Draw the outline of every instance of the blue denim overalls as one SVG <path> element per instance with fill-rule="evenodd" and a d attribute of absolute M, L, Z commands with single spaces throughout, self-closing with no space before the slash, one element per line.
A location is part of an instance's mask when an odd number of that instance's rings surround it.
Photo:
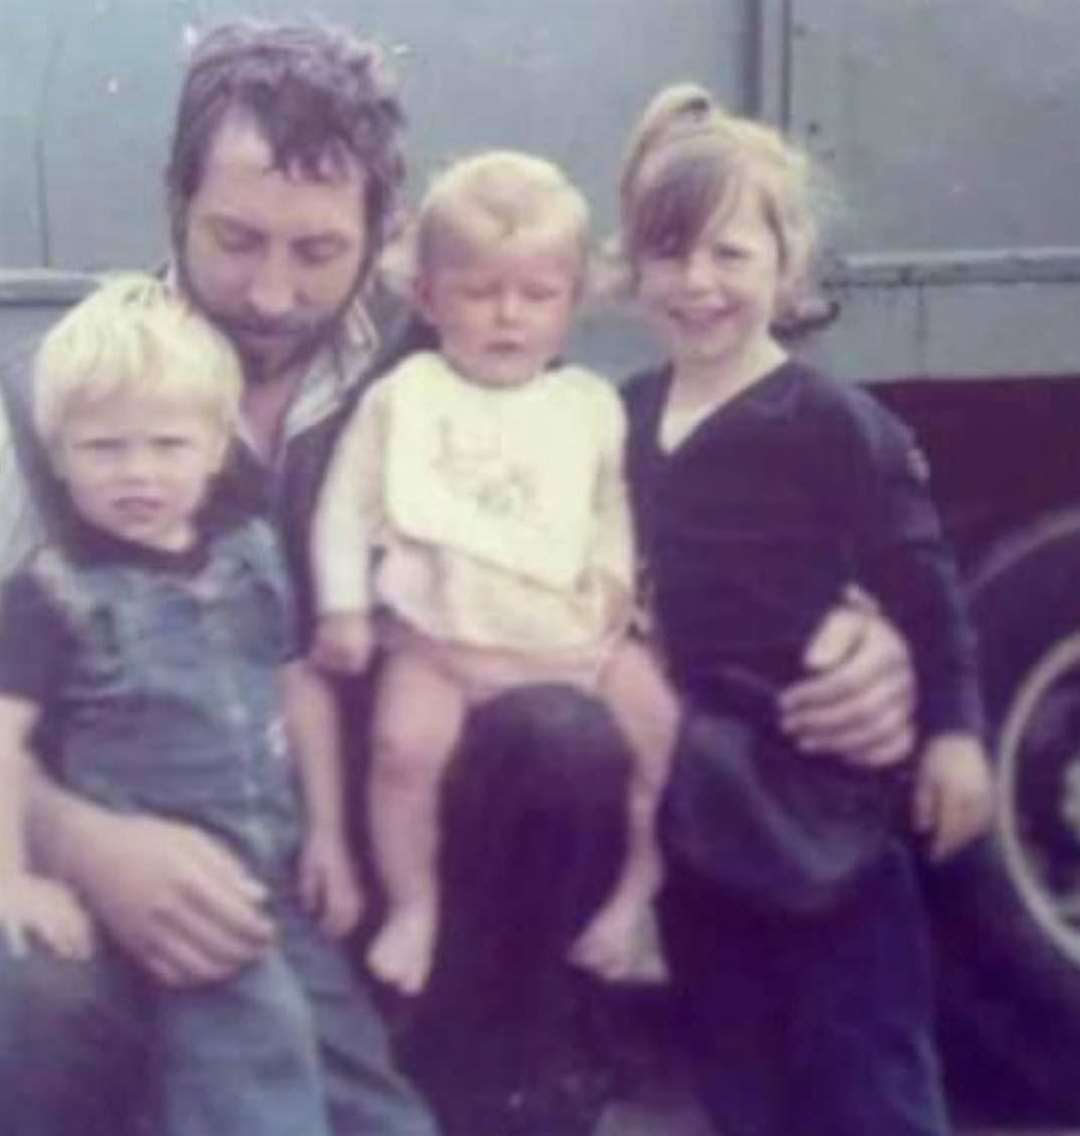
<path fill-rule="evenodd" d="M 279 943 L 261 959 L 228 980 L 188 989 L 155 988 L 149 993 L 155 1074 L 160 1073 L 160 1131 L 171 1136 L 318 1136 L 331 1132 L 426 1136 L 435 1131 L 421 1104 L 393 1068 L 380 1018 L 337 947 L 320 933 L 295 899 L 295 861 L 302 833 L 302 813 L 279 703 L 278 668 L 294 651 L 289 588 L 275 538 L 264 522 L 250 520 L 211 539 L 205 564 L 190 574 L 161 571 L 136 563 L 75 564 L 56 547 L 45 547 L 32 561 L 30 571 L 63 617 L 76 642 L 69 681 L 59 695 L 62 707 L 61 778 L 73 790 L 115 810 L 152 813 L 198 826 L 226 843 L 270 889 L 269 906 L 279 927 Z M 114 951 L 105 949 L 118 966 L 129 965 Z"/>

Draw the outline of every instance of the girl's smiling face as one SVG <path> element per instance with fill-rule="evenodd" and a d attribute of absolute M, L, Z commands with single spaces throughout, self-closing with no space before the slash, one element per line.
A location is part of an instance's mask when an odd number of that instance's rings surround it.
<path fill-rule="evenodd" d="M 641 254 L 636 265 L 636 294 L 648 318 L 665 343 L 676 365 L 737 369 L 775 344 L 770 328 L 787 280 L 776 235 L 767 219 L 760 192 L 752 184 L 741 189 L 730 202 L 722 202 L 688 246 L 668 253 L 662 248 Z"/>

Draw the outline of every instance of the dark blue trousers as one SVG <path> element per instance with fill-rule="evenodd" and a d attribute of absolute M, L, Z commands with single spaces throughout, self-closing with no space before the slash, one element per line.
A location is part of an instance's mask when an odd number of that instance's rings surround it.
<path fill-rule="evenodd" d="M 728 1136 L 943 1136 L 948 1130 L 933 1034 L 931 962 L 921 899 L 908 851 L 896 844 L 843 904 L 815 918 L 768 914 L 724 897 L 713 885 L 674 866 L 661 906 L 665 940 L 704 1103 L 717 1130 Z"/>

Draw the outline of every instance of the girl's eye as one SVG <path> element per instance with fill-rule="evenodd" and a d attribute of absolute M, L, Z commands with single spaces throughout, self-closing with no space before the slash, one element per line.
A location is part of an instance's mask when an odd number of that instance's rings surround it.
<path fill-rule="evenodd" d="M 524 290 L 523 295 L 525 299 L 532 302 L 543 303 L 550 302 L 558 298 L 561 294 L 560 290 L 552 287 L 532 287 Z"/>
<path fill-rule="evenodd" d="M 716 260 L 727 262 L 745 260 L 748 254 L 745 249 L 739 246 L 722 243 L 713 247 L 713 255 Z"/>
<path fill-rule="evenodd" d="M 684 247 L 678 242 L 674 240 L 670 240 L 659 243 L 648 252 L 648 256 L 652 259 L 663 261 L 667 261 L 679 259 L 684 255 Z"/>

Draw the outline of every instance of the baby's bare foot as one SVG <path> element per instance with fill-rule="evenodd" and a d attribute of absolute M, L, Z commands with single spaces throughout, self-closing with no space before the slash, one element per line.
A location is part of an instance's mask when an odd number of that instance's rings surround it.
<path fill-rule="evenodd" d="M 435 906 L 422 903 L 391 910 L 385 922 L 370 944 L 366 957 L 367 965 L 375 977 L 407 995 L 415 995 L 422 991 L 429 977 L 433 960 L 436 931 Z"/>
<path fill-rule="evenodd" d="M 605 905 L 588 924 L 571 949 L 570 961 L 606 981 L 658 984 L 667 981 L 668 971 L 661 949 L 655 914 L 651 905 L 621 898 Z"/>

